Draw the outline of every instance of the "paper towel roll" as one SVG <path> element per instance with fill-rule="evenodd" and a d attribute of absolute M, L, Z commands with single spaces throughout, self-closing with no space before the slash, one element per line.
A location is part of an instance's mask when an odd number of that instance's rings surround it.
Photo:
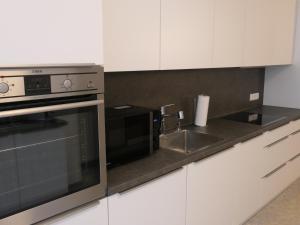
<path fill-rule="evenodd" d="M 207 123 L 207 119 L 209 106 L 210 97 L 208 96 L 203 95 L 199 95 L 197 99 L 197 103 L 195 115 L 195 125 L 203 127 L 205 127 Z"/>

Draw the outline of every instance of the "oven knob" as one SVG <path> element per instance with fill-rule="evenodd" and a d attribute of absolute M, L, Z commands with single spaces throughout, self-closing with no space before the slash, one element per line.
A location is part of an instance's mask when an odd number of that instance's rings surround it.
<path fill-rule="evenodd" d="M 68 79 L 66 80 L 65 80 L 63 84 L 65 88 L 71 88 L 72 86 L 72 81 Z"/>
<path fill-rule="evenodd" d="M 1 84 L 0 82 L 0 93 L 3 94 L 7 93 L 9 91 L 9 87 L 7 83 L 2 82 Z"/>

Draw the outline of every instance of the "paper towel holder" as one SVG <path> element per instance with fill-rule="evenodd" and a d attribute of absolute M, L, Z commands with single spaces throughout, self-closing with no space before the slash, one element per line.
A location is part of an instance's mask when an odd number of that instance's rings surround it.
<path fill-rule="evenodd" d="M 193 117 L 194 119 L 196 115 L 197 105 L 197 100 L 199 95 L 202 96 L 200 95 L 207 96 L 207 95 L 202 93 L 200 94 L 199 94 L 194 97 L 193 98 Z"/>
<path fill-rule="evenodd" d="M 199 94 L 194 97 L 193 98 L 193 111 L 195 117 L 195 115 L 197 106 L 197 102 L 198 96 L 209 96 L 203 93 L 202 93 L 200 94 Z"/>
<path fill-rule="evenodd" d="M 202 127 L 206 127 L 207 125 L 208 112 L 209 108 L 210 100 L 210 96 L 204 94 L 200 94 L 196 96 L 198 97 L 194 97 L 193 102 L 194 102 L 193 107 L 194 105 L 194 124 L 197 126 Z M 201 103 L 200 104 L 200 105 L 197 104 Z"/>

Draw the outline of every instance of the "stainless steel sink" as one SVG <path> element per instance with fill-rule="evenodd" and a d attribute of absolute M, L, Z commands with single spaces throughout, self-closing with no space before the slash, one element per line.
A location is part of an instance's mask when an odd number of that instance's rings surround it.
<path fill-rule="evenodd" d="M 182 130 L 167 134 L 161 135 L 160 140 L 160 144 L 162 148 L 173 150 L 185 153 L 190 153 L 207 148 L 213 144 L 214 144 L 224 139 L 215 136 L 202 133 L 196 132 L 192 130 Z"/>

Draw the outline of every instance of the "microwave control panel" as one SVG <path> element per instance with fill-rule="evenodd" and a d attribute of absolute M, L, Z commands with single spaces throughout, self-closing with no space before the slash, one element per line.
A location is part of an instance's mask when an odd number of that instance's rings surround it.
<path fill-rule="evenodd" d="M 74 92 L 87 91 L 91 91 L 99 89 L 98 85 L 101 84 L 101 77 L 96 74 L 72 74 L 68 75 L 35 75 L 12 77 L 0 77 L 0 98 L 18 97 L 43 95 L 63 93 Z"/>

